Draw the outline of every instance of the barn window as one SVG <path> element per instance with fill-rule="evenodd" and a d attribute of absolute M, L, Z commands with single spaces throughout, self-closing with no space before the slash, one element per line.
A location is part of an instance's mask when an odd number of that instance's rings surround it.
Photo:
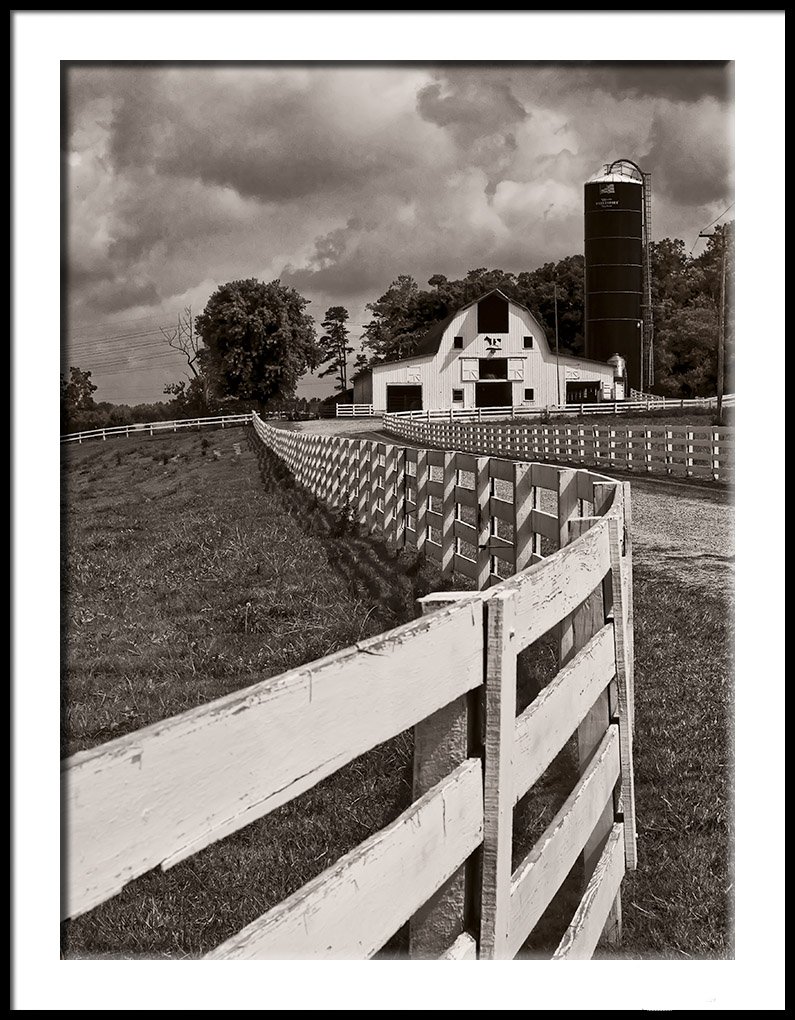
<path fill-rule="evenodd" d="M 525 388 L 524 393 L 524 397 L 525 401 L 534 401 L 534 388 Z"/>
<path fill-rule="evenodd" d="M 504 358 L 488 358 L 486 359 L 479 359 L 479 380 L 508 380 L 508 361 Z"/>
<path fill-rule="evenodd" d="M 495 292 L 484 297 L 477 305 L 478 333 L 494 332 L 501 333 L 508 333 L 509 329 L 508 323 L 509 315 L 508 301 Z"/>
<path fill-rule="evenodd" d="M 463 402 L 464 396 L 463 389 L 452 389 L 452 402 Z"/>
<path fill-rule="evenodd" d="M 463 341 L 464 340 L 463 336 L 455 336 L 453 342 L 453 347 L 456 349 L 463 349 L 464 344 Z"/>
<path fill-rule="evenodd" d="M 534 339 L 532 335 L 523 337 L 523 345 L 525 349 L 533 349 L 534 345 Z"/>

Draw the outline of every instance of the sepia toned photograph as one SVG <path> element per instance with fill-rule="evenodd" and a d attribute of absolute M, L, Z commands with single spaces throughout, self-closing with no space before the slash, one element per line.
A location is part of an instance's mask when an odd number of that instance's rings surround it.
<path fill-rule="evenodd" d="M 521 963 L 732 964 L 742 959 L 738 883 L 737 439 L 738 368 L 752 349 L 737 325 L 743 230 L 737 207 L 737 59 L 599 59 L 520 59 L 441 51 L 439 58 L 203 58 L 60 58 L 58 76 L 60 250 L 59 555 L 60 902 L 59 965 L 242 960 L 282 967 L 323 961 L 438 962 L 464 961 L 475 983 L 483 960 Z"/>

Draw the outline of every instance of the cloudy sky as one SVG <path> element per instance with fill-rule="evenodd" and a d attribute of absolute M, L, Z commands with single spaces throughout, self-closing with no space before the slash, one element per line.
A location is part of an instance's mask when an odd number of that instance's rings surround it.
<path fill-rule="evenodd" d="M 68 232 L 68 362 L 92 371 L 99 400 L 134 402 L 161 399 L 164 382 L 181 377 L 185 366 L 163 343 L 158 328 L 172 324 L 186 305 L 197 315 L 218 285 L 238 278 L 281 279 L 312 301 L 308 310 L 320 321 L 331 304 L 348 308 L 354 341 L 368 320 L 365 304 L 378 298 L 399 274 L 411 274 L 422 287 L 435 272 L 454 278 L 480 266 L 520 272 L 583 250 L 583 183 L 607 161 L 630 157 L 652 175 L 653 237 L 681 237 L 690 249 L 700 230 L 734 202 L 733 67 L 730 63 L 342 63 L 208 64 L 70 64 L 65 76 L 65 197 Z M 333 385 L 306 377 L 298 393 L 326 395 Z"/>

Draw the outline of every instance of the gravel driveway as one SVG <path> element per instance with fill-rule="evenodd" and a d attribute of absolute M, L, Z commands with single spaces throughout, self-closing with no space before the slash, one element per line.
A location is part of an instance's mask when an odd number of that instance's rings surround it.
<path fill-rule="evenodd" d="M 631 481 L 633 552 L 634 563 L 675 577 L 679 583 L 691 588 L 720 586 L 726 594 L 732 594 L 734 585 L 734 495 L 719 488 L 643 478 Z M 299 430 L 330 435 L 357 435 L 363 438 L 387 439 L 380 431 L 380 419 L 329 419 L 299 423 Z"/>

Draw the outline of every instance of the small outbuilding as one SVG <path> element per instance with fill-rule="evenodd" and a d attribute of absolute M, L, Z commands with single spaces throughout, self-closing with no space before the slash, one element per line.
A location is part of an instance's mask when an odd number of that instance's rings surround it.
<path fill-rule="evenodd" d="M 624 399 L 624 359 L 614 356 L 608 363 L 565 355 L 555 356 L 542 327 L 529 309 L 495 289 L 466 305 L 431 328 L 410 358 L 378 364 L 354 377 L 354 404 L 371 404 L 376 411 L 396 411 L 528 406 L 545 407 L 568 403 L 583 403 Z"/>

